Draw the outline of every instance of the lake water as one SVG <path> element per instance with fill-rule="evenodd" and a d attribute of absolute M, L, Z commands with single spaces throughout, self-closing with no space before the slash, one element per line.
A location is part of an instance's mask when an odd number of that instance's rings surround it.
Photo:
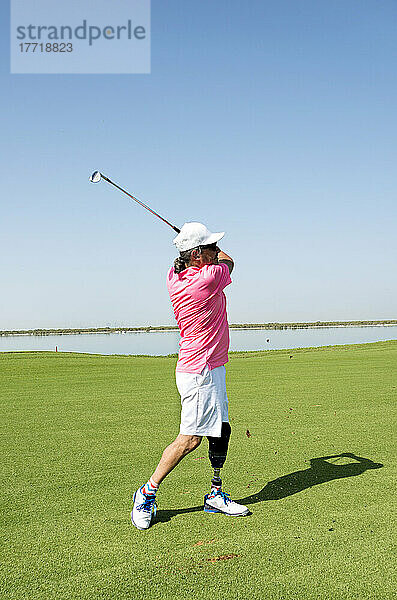
<path fill-rule="evenodd" d="M 20 336 L 0 337 L 0 352 L 21 351 L 54 351 L 57 346 L 59 352 L 71 352 L 90 353 L 107 355 L 114 354 L 125 354 L 166 355 L 178 352 L 179 333 L 175 331 L 147 332 L 116 334 L 82 334 L 78 335 Z M 397 326 L 371 326 L 366 327 L 326 327 L 305 329 L 267 330 L 242 330 L 230 329 L 231 342 L 230 351 L 236 351 L 283 349 L 372 342 L 397 339 Z"/>

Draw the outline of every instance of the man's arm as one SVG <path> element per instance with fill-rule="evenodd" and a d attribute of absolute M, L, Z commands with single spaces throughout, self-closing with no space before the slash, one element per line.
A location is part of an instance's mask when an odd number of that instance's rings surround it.
<path fill-rule="evenodd" d="M 218 264 L 226 264 L 229 270 L 229 273 L 231 273 L 234 267 L 234 262 L 232 258 L 222 251 L 220 251 L 218 255 Z"/>

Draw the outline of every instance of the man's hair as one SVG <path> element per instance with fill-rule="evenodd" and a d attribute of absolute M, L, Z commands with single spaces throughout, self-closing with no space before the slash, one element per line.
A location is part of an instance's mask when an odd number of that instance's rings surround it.
<path fill-rule="evenodd" d="M 191 259 L 191 255 L 193 251 L 197 251 L 199 256 L 201 255 L 203 250 L 207 249 L 211 249 L 215 250 L 217 247 L 217 243 L 211 243 L 213 244 L 201 245 L 194 248 L 184 251 L 180 251 L 180 255 L 174 262 L 174 270 L 178 275 L 182 271 L 186 269 Z"/>
<path fill-rule="evenodd" d="M 181 251 L 179 257 L 175 259 L 174 264 L 174 269 L 175 273 L 179 274 L 181 272 L 186 269 L 191 259 L 191 255 L 194 250 L 198 250 L 201 255 L 201 246 L 199 246 L 185 251 Z"/>

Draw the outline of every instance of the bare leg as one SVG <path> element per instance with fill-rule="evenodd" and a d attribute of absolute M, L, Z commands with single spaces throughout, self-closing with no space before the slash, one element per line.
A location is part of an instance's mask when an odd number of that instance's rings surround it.
<path fill-rule="evenodd" d="M 198 436 L 183 435 L 179 434 L 177 437 L 164 451 L 157 467 L 151 478 L 153 482 L 160 484 L 164 479 L 182 459 L 186 455 L 191 452 L 200 445 L 202 438 Z"/>

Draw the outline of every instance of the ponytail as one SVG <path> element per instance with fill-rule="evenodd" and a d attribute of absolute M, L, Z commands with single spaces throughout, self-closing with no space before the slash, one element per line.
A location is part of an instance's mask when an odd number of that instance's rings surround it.
<path fill-rule="evenodd" d="M 181 257 L 179 257 L 175 259 L 174 264 L 174 269 L 175 273 L 179 274 L 181 272 L 186 269 L 187 266 L 185 260 Z"/>

